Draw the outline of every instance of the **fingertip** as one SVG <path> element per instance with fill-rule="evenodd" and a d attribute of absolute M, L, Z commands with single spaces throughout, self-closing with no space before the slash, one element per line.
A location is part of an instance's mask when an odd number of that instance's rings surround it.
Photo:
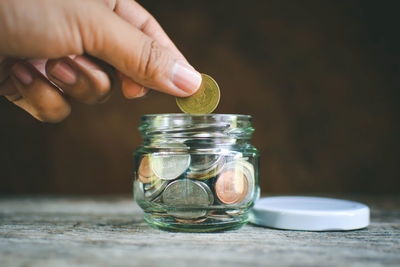
<path fill-rule="evenodd" d="M 125 77 L 122 78 L 122 92 L 125 98 L 129 99 L 133 99 L 137 98 L 142 97 L 148 93 L 149 89 L 137 83 L 131 79 L 125 76 Z"/>
<path fill-rule="evenodd" d="M 137 94 L 135 98 L 138 99 L 136 98 L 141 98 L 147 96 L 150 90 L 149 88 L 143 87 L 142 88 L 138 94 Z"/>
<path fill-rule="evenodd" d="M 50 123 L 58 123 L 62 121 L 68 117 L 70 115 L 71 111 L 71 106 L 64 103 L 55 98 L 55 101 L 49 101 L 46 106 L 46 107 L 38 109 L 32 114 L 34 117 L 40 121 Z"/>
<path fill-rule="evenodd" d="M 29 85 L 33 82 L 34 76 L 30 67 L 25 63 L 21 62 L 18 62 L 14 64 L 11 69 L 12 74 L 18 81 L 24 85 Z"/>
<path fill-rule="evenodd" d="M 172 81 L 177 89 L 175 93 L 180 96 L 185 97 L 189 96 L 195 93 L 200 87 L 202 80 L 201 74 L 197 71 L 190 65 L 181 61 L 177 61 L 174 66 L 172 76 Z"/>
<path fill-rule="evenodd" d="M 20 61 L 15 64 L 12 68 L 12 73 L 11 78 L 15 87 L 18 92 L 13 95 L 6 97 L 12 102 L 29 113 L 35 118 L 43 122 L 57 123 L 65 119 L 71 113 L 71 108 L 68 102 L 56 88 L 32 65 L 28 62 Z"/>
<path fill-rule="evenodd" d="M 108 66 L 100 66 L 84 56 L 77 56 L 73 59 L 66 57 L 57 59 L 49 60 L 46 66 L 46 71 L 50 80 L 55 83 L 58 87 L 62 89 L 64 93 L 83 103 L 90 104 L 96 104 L 105 102 L 109 97 L 112 91 L 113 83 L 114 71 L 109 69 Z"/>
<path fill-rule="evenodd" d="M 128 89 L 124 89 L 122 90 L 123 94 L 126 99 L 134 99 L 138 97 L 140 96 L 138 95 L 142 95 L 142 91 L 144 90 L 144 87 L 139 88 L 141 89 L 131 89 L 133 88 Z"/>
<path fill-rule="evenodd" d="M 46 72 L 48 76 L 56 79 L 62 83 L 68 85 L 74 85 L 77 81 L 78 76 L 77 71 L 71 63 L 73 61 L 66 57 L 67 58 L 63 58 L 55 60 L 49 60 L 47 64 L 46 65 Z"/>

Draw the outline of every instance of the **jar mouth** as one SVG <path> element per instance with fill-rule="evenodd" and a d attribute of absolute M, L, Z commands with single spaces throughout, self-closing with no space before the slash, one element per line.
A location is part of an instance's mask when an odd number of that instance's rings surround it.
<path fill-rule="evenodd" d="M 197 114 L 175 113 L 168 113 L 164 114 L 150 114 L 142 115 L 139 129 L 144 138 L 149 137 L 159 136 L 163 137 L 188 138 L 188 137 L 195 138 L 226 137 L 245 138 L 249 138 L 254 130 L 251 124 L 252 116 L 239 114 Z"/>

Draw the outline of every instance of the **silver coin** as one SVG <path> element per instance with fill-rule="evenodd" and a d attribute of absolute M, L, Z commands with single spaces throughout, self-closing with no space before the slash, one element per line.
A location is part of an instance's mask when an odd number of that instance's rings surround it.
<path fill-rule="evenodd" d="M 201 164 L 202 160 L 198 158 L 196 159 L 197 163 L 193 164 L 193 158 L 194 156 L 192 155 L 191 165 L 188 172 L 186 173 L 186 177 L 194 179 L 202 180 L 206 180 L 211 178 L 214 177 L 220 173 L 223 168 L 225 161 L 224 157 L 220 155 L 212 155 L 216 157 L 203 159 L 204 164 L 203 165 Z M 200 155 L 203 156 L 205 155 Z"/>
<path fill-rule="evenodd" d="M 147 191 L 152 189 L 156 187 L 156 185 L 158 185 L 161 181 L 161 179 L 157 177 L 155 177 L 151 183 L 149 183 L 143 184 L 143 187 L 145 191 Z"/>
<path fill-rule="evenodd" d="M 154 183 L 144 184 L 143 185 L 143 189 L 146 191 L 153 189 L 155 186 L 156 182 L 152 182 Z"/>
<path fill-rule="evenodd" d="M 210 203 L 210 198 L 209 193 L 205 187 L 194 181 L 187 179 L 182 180 L 177 180 L 170 183 L 168 185 L 163 192 L 162 199 L 164 203 L 178 209 L 181 208 L 188 210 L 170 210 L 167 212 L 171 215 L 181 218 L 186 218 L 190 219 L 205 216 L 207 213 L 207 211 L 200 208 L 207 207 Z"/>
<path fill-rule="evenodd" d="M 151 163 L 152 169 L 156 176 L 164 180 L 171 180 L 175 179 L 184 173 L 188 168 L 190 164 L 190 154 L 186 154 L 156 153 L 151 156 Z"/>
<path fill-rule="evenodd" d="M 134 179 L 133 188 L 134 186 L 134 195 L 136 202 L 143 202 L 144 200 L 144 195 L 143 184 L 141 183 L 136 179 Z"/>
<path fill-rule="evenodd" d="M 152 200 L 153 204 L 154 202 L 157 203 L 162 203 L 162 194 L 160 194 Z"/>
<path fill-rule="evenodd" d="M 154 187 L 144 192 L 145 199 L 148 201 L 152 201 L 153 200 L 162 193 L 162 192 L 167 185 L 168 183 L 168 181 L 159 179 L 156 183 L 155 181 Z"/>
<path fill-rule="evenodd" d="M 244 211 L 240 209 L 241 210 L 229 210 L 225 211 L 226 213 L 227 214 L 233 217 L 244 214 Z"/>
<path fill-rule="evenodd" d="M 206 172 L 211 169 L 221 160 L 221 156 L 217 154 L 192 154 L 191 157 L 191 163 L 189 168 L 191 172 Z"/>
<path fill-rule="evenodd" d="M 214 197 L 212 192 L 208 185 L 206 183 L 198 181 L 193 181 L 196 183 L 202 187 L 203 187 L 203 188 L 207 193 L 209 197 L 209 203 L 211 206 L 214 202 Z"/>
<path fill-rule="evenodd" d="M 154 147 L 158 149 L 162 149 L 162 151 L 177 152 L 187 152 L 188 150 L 188 146 L 182 143 L 178 143 L 174 142 L 174 143 L 157 140 L 151 142 L 150 146 Z"/>

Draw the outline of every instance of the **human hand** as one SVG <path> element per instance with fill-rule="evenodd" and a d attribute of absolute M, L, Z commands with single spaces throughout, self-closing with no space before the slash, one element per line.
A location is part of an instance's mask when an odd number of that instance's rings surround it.
<path fill-rule="evenodd" d="M 38 120 L 48 122 L 59 122 L 69 115 L 71 109 L 68 97 L 90 104 L 104 102 L 118 78 L 121 82 L 122 92 L 127 99 L 143 96 L 150 88 L 176 96 L 190 96 L 200 87 L 201 75 L 190 66 L 153 17 L 142 7 L 132 0 L 1 0 L 0 8 L 0 94 L 29 113 Z"/>

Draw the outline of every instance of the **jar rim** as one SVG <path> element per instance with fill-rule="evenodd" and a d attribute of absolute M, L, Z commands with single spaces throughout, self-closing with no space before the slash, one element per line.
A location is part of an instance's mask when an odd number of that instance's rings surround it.
<path fill-rule="evenodd" d="M 170 117 L 182 118 L 183 117 L 227 117 L 225 118 L 234 117 L 244 119 L 251 119 L 252 117 L 251 115 L 239 114 L 225 114 L 211 113 L 207 113 L 201 114 L 203 113 L 198 114 L 182 113 L 160 113 L 158 114 L 145 114 L 141 116 L 142 118 L 143 119 L 155 117 L 159 116 Z"/>
<path fill-rule="evenodd" d="M 141 116 L 141 123 L 139 126 L 139 130 L 142 134 L 143 138 L 152 137 L 156 136 L 166 138 L 202 138 L 214 138 L 218 137 L 222 138 L 249 139 L 254 131 L 251 121 L 252 121 L 252 116 L 239 114 L 197 114 L 175 113 L 147 114 Z"/>

